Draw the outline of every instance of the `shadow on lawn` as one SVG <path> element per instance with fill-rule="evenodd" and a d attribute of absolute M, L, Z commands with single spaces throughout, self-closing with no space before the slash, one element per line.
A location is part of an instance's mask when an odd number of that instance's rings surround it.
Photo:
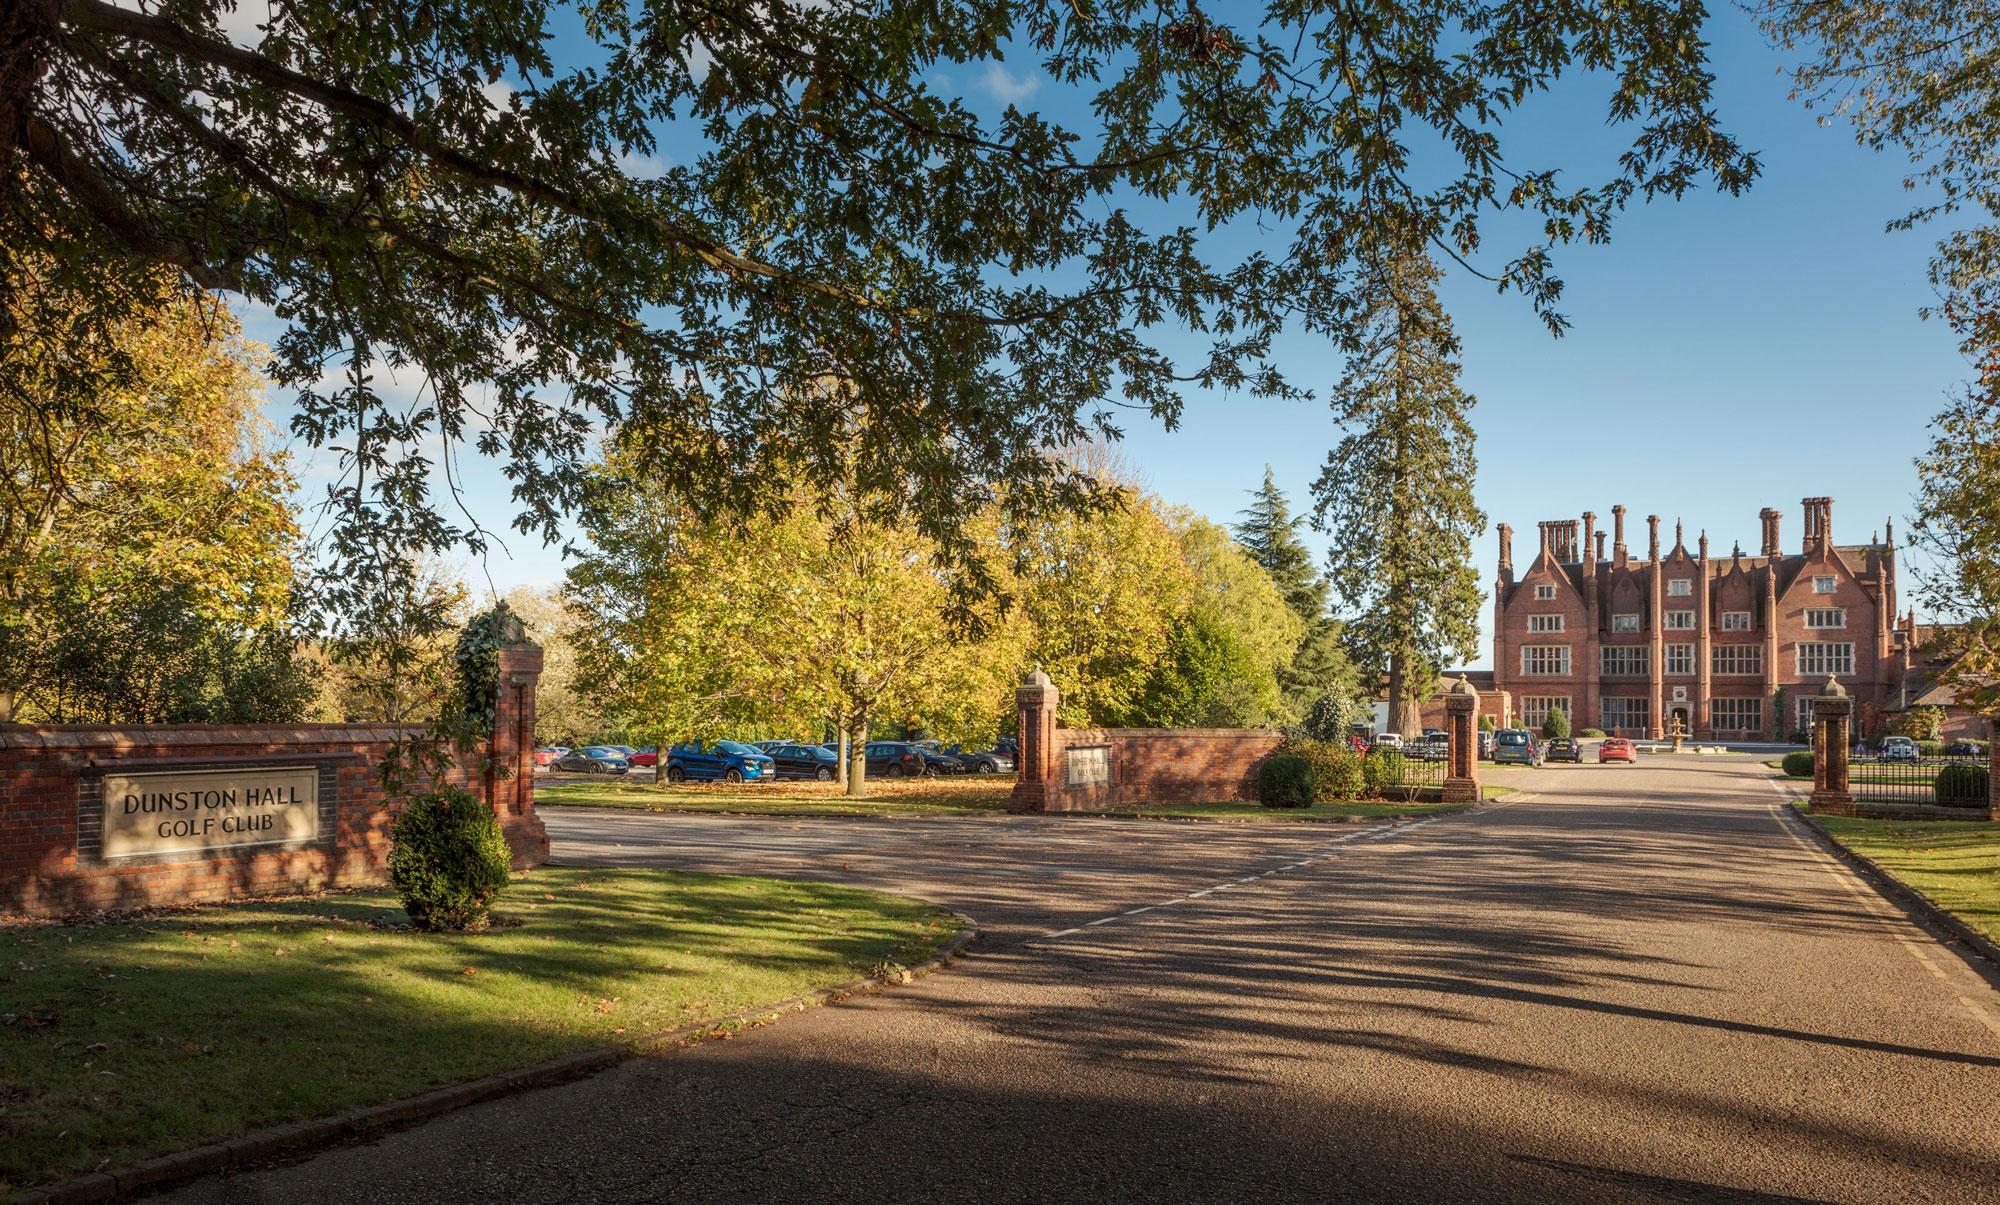
<path fill-rule="evenodd" d="M 495 911 L 518 924 L 460 936 L 394 930 L 406 918 L 385 892 L 236 905 L 157 914 L 119 924 L 21 927 L 0 932 L 0 1185 L 46 1181 L 276 1125 L 394 1099 L 550 1057 L 724 1015 L 924 958 L 952 925 L 927 905 L 826 885 L 706 879 L 654 871 L 545 871 L 519 878 Z"/>

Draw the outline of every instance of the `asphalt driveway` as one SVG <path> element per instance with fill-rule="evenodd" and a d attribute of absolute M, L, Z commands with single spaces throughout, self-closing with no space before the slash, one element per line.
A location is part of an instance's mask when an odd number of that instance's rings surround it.
<path fill-rule="evenodd" d="M 969 913 L 987 930 L 974 958 L 910 987 L 794 1017 L 770 1028 L 488 1105 L 288 1167 L 195 1183 L 178 1195 L 201 1201 L 1325 1200 L 1356 1201 L 1991 1201 L 2000 1196 L 2000 992 L 1796 832 L 1765 769 L 1748 760 L 1680 758 L 1627 767 L 1550 767 L 1520 800 L 1402 826 L 1231 826 L 1009 817 L 871 821 L 553 812 L 546 814 L 559 860 L 742 871 L 866 883 L 919 894 Z"/>

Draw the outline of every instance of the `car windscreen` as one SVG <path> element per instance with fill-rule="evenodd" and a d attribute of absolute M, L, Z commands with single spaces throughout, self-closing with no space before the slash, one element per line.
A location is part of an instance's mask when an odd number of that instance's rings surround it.
<path fill-rule="evenodd" d="M 623 755 L 611 747 L 595 746 L 584 749 L 585 755 L 593 758 L 616 757 Z"/>
<path fill-rule="evenodd" d="M 726 740 L 717 742 L 716 748 L 721 752 L 741 756 L 745 755 L 754 756 L 761 756 L 763 751 L 748 745 L 733 741 Z"/>

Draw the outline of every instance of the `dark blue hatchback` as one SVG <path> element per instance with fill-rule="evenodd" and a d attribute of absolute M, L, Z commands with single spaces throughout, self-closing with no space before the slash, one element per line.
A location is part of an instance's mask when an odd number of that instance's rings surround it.
<path fill-rule="evenodd" d="M 686 742 L 675 746 L 669 751 L 666 767 L 667 781 L 722 781 L 734 783 L 769 780 L 775 777 L 775 762 L 770 756 L 755 747 L 735 741 Z"/>

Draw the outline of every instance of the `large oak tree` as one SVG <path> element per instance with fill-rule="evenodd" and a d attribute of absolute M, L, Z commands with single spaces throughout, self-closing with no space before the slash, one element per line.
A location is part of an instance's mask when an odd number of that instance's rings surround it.
<path fill-rule="evenodd" d="M 798 479 L 828 480 L 827 437 L 860 425 L 874 435 L 853 469 L 949 552 L 966 548 L 956 520 L 996 500 L 1015 510 L 1078 503 L 1089 494 L 1047 450 L 1118 429 L 1127 409 L 1171 424 L 1190 385 L 1290 393 L 1268 352 L 1286 325 L 1345 338 L 1363 316 L 1349 279 L 1358 247 L 1385 232 L 1466 263 L 1561 327 L 1556 249 L 1604 239 L 1626 203 L 1705 185 L 1743 189 L 1757 164 L 1717 127 L 1700 4 L 1674 0 L 1292 0 L 1260 6 L 1072 0 L 425 0 L 365 6 L 329 1 L 16 0 L 0 9 L 0 274 L 7 310 L 71 314 L 70 339 L 85 347 L 170 289 L 233 290 L 276 312 L 275 379 L 298 394 L 296 432 L 343 454 L 322 604 L 364 617 L 382 567 L 412 564 L 411 550 L 485 542 L 437 491 L 454 488 L 453 456 L 467 445 L 506 463 L 522 529 L 553 537 L 577 501 L 596 427 L 635 422 L 698 512 L 738 514 L 779 505 Z M 1605 116 L 1632 131 L 1630 149 L 1598 179 L 1508 155 L 1501 123 L 1572 74 L 1601 84 Z M 1047 113 L 977 103 L 956 86 L 1000 60 L 1053 85 Z M 1530 215 L 1522 242 L 1488 248 L 1485 223 L 1507 209 Z M 0 329 L 6 372 L 19 352 L 18 327 Z M 832 399 L 813 387 L 832 378 L 852 386 Z"/>

